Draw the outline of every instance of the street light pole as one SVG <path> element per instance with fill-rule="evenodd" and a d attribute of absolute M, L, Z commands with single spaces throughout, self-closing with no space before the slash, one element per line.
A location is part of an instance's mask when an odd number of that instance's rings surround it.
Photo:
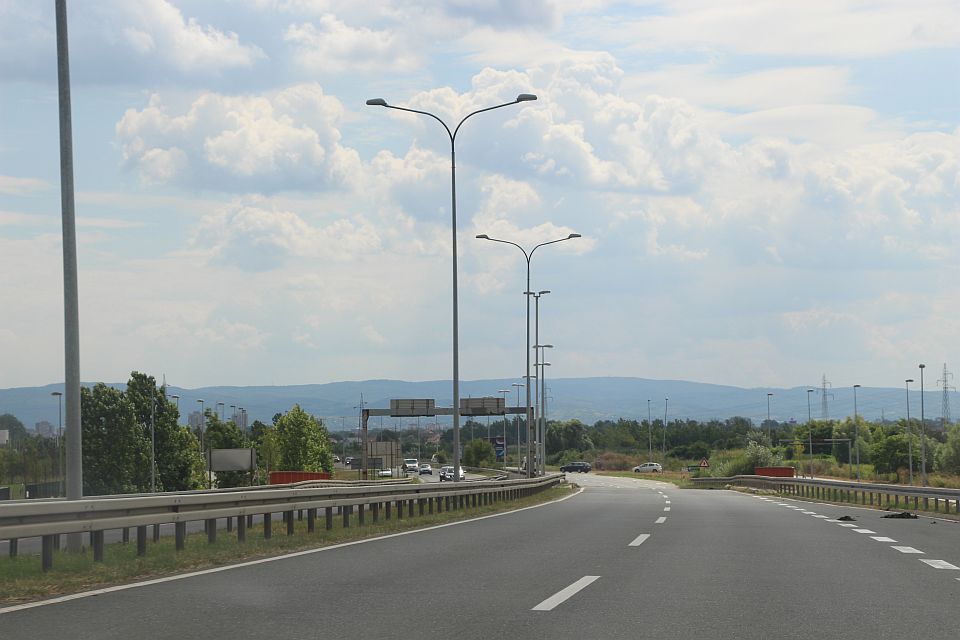
<path fill-rule="evenodd" d="M 928 479 L 926 469 L 926 446 L 924 402 L 924 374 L 925 364 L 920 363 L 919 366 L 920 371 L 921 411 L 920 436 L 921 438 L 921 476 L 923 486 L 928 486 Z"/>
<path fill-rule="evenodd" d="M 516 460 L 518 475 L 520 471 L 520 435 L 519 414 L 517 414 L 515 419 L 517 436 L 516 444 L 517 450 L 517 458 Z M 512 386 L 516 388 L 517 394 L 517 401 L 516 406 L 520 407 L 520 399 L 519 397 L 520 389 L 526 385 L 519 383 L 512 383 Z"/>
<path fill-rule="evenodd" d="M 452 259 L 453 338 L 453 432 L 454 482 L 460 482 L 460 445 L 459 422 L 460 418 L 459 369 L 459 348 L 457 248 L 456 186 L 455 138 L 460 129 L 467 119 L 477 114 L 523 102 L 536 100 L 537 96 L 530 94 L 521 94 L 513 101 L 477 110 L 463 117 L 452 132 L 447 124 L 435 114 L 425 111 L 390 105 L 382 98 L 367 99 L 367 106 L 378 106 L 428 116 L 439 122 L 447 133 L 450 141 L 451 155 L 451 207 Z"/>
<path fill-rule="evenodd" d="M 663 464 L 666 464 L 665 442 L 666 438 L 667 422 L 667 418 L 668 398 L 665 398 L 665 411 L 664 415 L 663 436 L 662 450 Z"/>
<path fill-rule="evenodd" d="M 58 488 L 58 495 L 64 494 L 63 487 L 64 483 L 63 474 L 63 468 L 62 453 L 63 449 L 62 438 L 62 400 L 63 392 L 55 391 L 50 394 L 58 398 L 58 421 L 57 444 L 56 450 L 57 452 L 57 466 Z"/>
<path fill-rule="evenodd" d="M 504 441 L 503 445 L 503 462 L 504 468 L 506 468 L 507 450 L 507 434 L 506 430 L 507 426 L 507 415 L 505 411 L 503 418 L 503 437 Z M 510 391 L 509 389 L 501 389 L 496 393 L 503 394 L 504 407 L 506 408 L 506 398 Z"/>
<path fill-rule="evenodd" d="M 909 384 L 915 381 L 912 379 L 905 379 L 906 395 L 906 424 L 908 439 L 908 453 L 909 475 L 909 481 L 912 486 L 914 482 L 912 450 L 912 429 L 910 421 L 909 406 Z"/>
<path fill-rule="evenodd" d="M 861 482 L 860 461 L 859 430 L 858 414 L 857 407 L 857 389 L 861 387 L 860 383 L 853 385 L 854 403 L 854 417 L 855 427 L 856 453 L 857 475 L 857 481 Z"/>
<path fill-rule="evenodd" d="M 538 244 L 533 247 L 529 252 L 520 245 L 514 242 L 490 237 L 486 234 L 479 234 L 475 238 L 512 245 L 519 249 L 524 255 L 526 262 L 526 273 L 527 285 L 525 290 L 526 298 L 526 385 L 527 429 L 528 433 L 527 444 L 527 453 L 528 461 L 533 458 L 532 441 L 528 434 L 532 429 L 532 413 L 530 383 L 530 296 L 531 289 L 530 284 L 530 266 L 534 252 L 540 247 L 582 237 L 576 233 L 571 233 L 566 237 Z M 528 462 L 527 469 L 527 478 L 532 477 L 531 466 Z"/>
<path fill-rule="evenodd" d="M 539 430 L 540 436 L 537 456 L 539 459 L 539 471 L 542 476 L 545 472 L 545 432 L 546 428 L 545 419 L 545 402 L 546 388 L 545 383 L 546 367 L 551 366 L 549 362 L 541 361 L 540 363 L 538 384 L 541 386 L 541 404 L 539 410 L 540 415 L 539 420 Z"/>
<path fill-rule="evenodd" d="M 69 62 L 68 30 L 66 0 L 55 0 L 55 13 L 57 53 L 60 177 L 64 299 L 64 355 L 65 369 L 64 390 L 66 397 L 66 496 L 69 501 L 83 498 L 83 460 L 82 443 L 78 276 L 73 161 L 71 100 Z M 78 554 L 82 549 L 81 533 L 67 534 L 67 550 Z"/>
<path fill-rule="evenodd" d="M 808 409 L 808 431 L 810 478 L 813 479 L 813 461 L 812 438 L 812 420 L 810 399 L 811 395 L 814 391 L 813 389 L 806 389 Z"/>
<path fill-rule="evenodd" d="M 651 404 L 651 400 L 649 399 L 647 400 L 648 406 L 648 460 L 652 461 L 652 423 Z"/>
<path fill-rule="evenodd" d="M 773 446 L 772 431 L 771 421 L 770 414 L 770 400 L 774 393 L 767 392 L 767 418 L 768 438 L 772 447 Z"/>

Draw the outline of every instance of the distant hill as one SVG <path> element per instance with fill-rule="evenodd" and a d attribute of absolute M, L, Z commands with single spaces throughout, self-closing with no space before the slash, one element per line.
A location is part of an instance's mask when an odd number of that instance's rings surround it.
<path fill-rule="evenodd" d="M 676 380 L 658 380 L 624 377 L 548 379 L 548 418 L 553 419 L 576 418 L 588 423 L 603 419 L 631 418 L 646 419 L 649 399 L 652 418 L 663 418 L 666 397 L 668 419 L 685 418 L 700 420 L 741 416 L 749 418 L 760 424 L 767 416 L 767 393 L 772 393 L 770 417 L 779 421 L 806 421 L 808 412 L 806 387 L 783 388 L 746 388 Z M 168 386 L 168 394 L 179 394 L 181 415 L 185 416 L 199 408 L 198 399 L 204 399 L 206 409 L 223 402 L 222 409 L 229 418 L 231 404 L 247 409 L 249 423 L 256 419 L 269 423 L 275 413 L 286 411 L 296 403 L 315 415 L 326 417 L 331 430 L 354 426 L 362 393 L 365 406 L 387 408 L 391 398 L 434 398 L 438 406 L 450 406 L 452 397 L 451 381 L 414 382 L 391 380 L 370 380 L 287 386 L 221 386 L 192 389 Z M 12 413 L 30 429 L 38 422 L 45 420 L 57 425 L 57 398 L 50 395 L 52 391 L 62 390 L 62 385 L 0 389 L 0 414 Z M 903 388 L 864 388 L 857 392 L 857 412 L 871 420 L 902 418 L 905 412 L 906 393 Z M 512 384 L 514 379 L 461 381 L 461 396 L 466 397 L 496 396 L 499 389 L 511 389 L 507 403 L 515 406 L 517 396 Z M 828 417 L 835 418 L 853 414 L 853 392 L 851 388 L 828 389 Z M 927 419 L 940 419 L 942 392 L 927 390 L 924 396 Z M 820 389 L 810 394 L 810 413 L 816 420 L 822 413 Z M 920 395 L 918 390 L 911 390 L 911 417 L 920 417 Z M 949 399 L 960 412 L 959 395 L 951 391 Z M 125 383 L 110 383 L 119 388 L 125 388 Z M 525 397 L 521 389 L 521 405 Z"/>

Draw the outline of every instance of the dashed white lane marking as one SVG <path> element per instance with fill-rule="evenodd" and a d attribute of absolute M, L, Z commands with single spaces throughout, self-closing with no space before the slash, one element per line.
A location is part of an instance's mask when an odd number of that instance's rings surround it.
<path fill-rule="evenodd" d="M 840 523 L 841 521 L 837 519 L 826 519 L 825 522 L 836 523 Z"/>
<path fill-rule="evenodd" d="M 640 534 L 638 537 L 628 544 L 628 546 L 639 546 L 650 537 L 650 534 Z"/>
<path fill-rule="evenodd" d="M 585 576 L 582 578 L 548 598 L 531 609 L 534 611 L 550 611 L 555 608 L 592 583 L 597 580 L 600 576 Z"/>
<path fill-rule="evenodd" d="M 669 512 L 671 511 L 671 507 L 667 506 L 668 507 L 664 507 L 663 511 L 665 512 Z"/>
<path fill-rule="evenodd" d="M 810 511 L 802 511 L 803 514 L 808 515 L 816 515 L 816 512 Z"/>
<path fill-rule="evenodd" d="M 791 506 L 786 503 L 775 503 L 779 506 Z"/>
<path fill-rule="evenodd" d="M 670 497 L 664 494 L 663 498 L 664 497 L 666 499 L 667 499 Z"/>
<path fill-rule="evenodd" d="M 891 548 L 896 550 L 902 553 L 913 554 L 923 554 L 925 553 L 912 547 L 906 546 L 891 546 Z"/>
<path fill-rule="evenodd" d="M 668 505 L 672 503 L 671 502 L 670 500 L 666 500 L 665 503 L 666 504 Z"/>
<path fill-rule="evenodd" d="M 665 522 L 667 518 L 664 516 L 660 516 L 655 522 L 655 524 L 661 524 Z"/>
<path fill-rule="evenodd" d="M 817 514 L 813 516 L 813 517 L 821 519 L 828 519 L 829 517 L 829 516 L 818 514 Z"/>
<path fill-rule="evenodd" d="M 882 542 L 886 542 L 888 543 L 893 542 L 893 543 L 897 542 L 896 540 L 885 536 L 871 536 L 872 539 L 876 541 Z"/>
<path fill-rule="evenodd" d="M 839 521 L 839 526 L 844 527 L 851 528 L 858 527 L 858 525 L 850 523 L 840 522 Z"/>
<path fill-rule="evenodd" d="M 960 568 L 950 563 L 943 560 L 919 559 L 924 563 L 936 569 L 960 570 Z"/>
<path fill-rule="evenodd" d="M 874 534 L 877 532 L 868 529 L 862 528 L 856 528 L 851 530 L 855 532 L 863 534 Z"/>

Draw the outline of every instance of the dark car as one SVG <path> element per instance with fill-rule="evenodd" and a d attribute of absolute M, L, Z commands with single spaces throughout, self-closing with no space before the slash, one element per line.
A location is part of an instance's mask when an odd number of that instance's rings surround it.
<path fill-rule="evenodd" d="M 565 465 L 561 466 L 560 471 L 563 472 L 578 472 L 587 473 L 591 471 L 591 466 L 589 463 L 582 461 L 575 462 L 571 462 Z"/>

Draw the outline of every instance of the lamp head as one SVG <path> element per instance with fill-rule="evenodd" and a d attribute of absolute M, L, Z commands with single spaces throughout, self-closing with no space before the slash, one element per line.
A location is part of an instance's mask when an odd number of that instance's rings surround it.
<path fill-rule="evenodd" d="M 854 383 L 853 388 L 859 388 L 862 386 L 859 384 L 855 384 Z"/>
<path fill-rule="evenodd" d="M 568 239 L 582 238 L 581 234 L 575 233 L 571 233 L 570 235 L 569 233 Z"/>
<path fill-rule="evenodd" d="M 476 239 L 490 239 L 488 235 L 486 234 L 478 234 L 480 235 L 476 235 Z"/>
<path fill-rule="evenodd" d="M 551 293 L 551 291 L 549 290 L 542 290 L 538 292 L 538 295 L 542 295 Z"/>
<path fill-rule="evenodd" d="M 516 99 L 516 102 L 535 101 L 538 99 L 536 95 L 532 94 L 519 94 Z"/>
<path fill-rule="evenodd" d="M 64 395 L 61 393 L 63 392 L 55 391 L 50 393 L 53 396 L 60 396 Z"/>
<path fill-rule="evenodd" d="M 906 379 L 905 382 L 908 383 L 913 383 L 914 381 L 914 379 Z"/>
<path fill-rule="evenodd" d="M 919 363 L 919 367 L 920 369 L 924 369 L 926 365 L 921 363 L 920 365 Z"/>
<path fill-rule="evenodd" d="M 375 98 L 366 100 L 366 105 L 371 106 L 380 106 L 387 107 L 388 105 L 386 101 L 382 98 Z"/>

